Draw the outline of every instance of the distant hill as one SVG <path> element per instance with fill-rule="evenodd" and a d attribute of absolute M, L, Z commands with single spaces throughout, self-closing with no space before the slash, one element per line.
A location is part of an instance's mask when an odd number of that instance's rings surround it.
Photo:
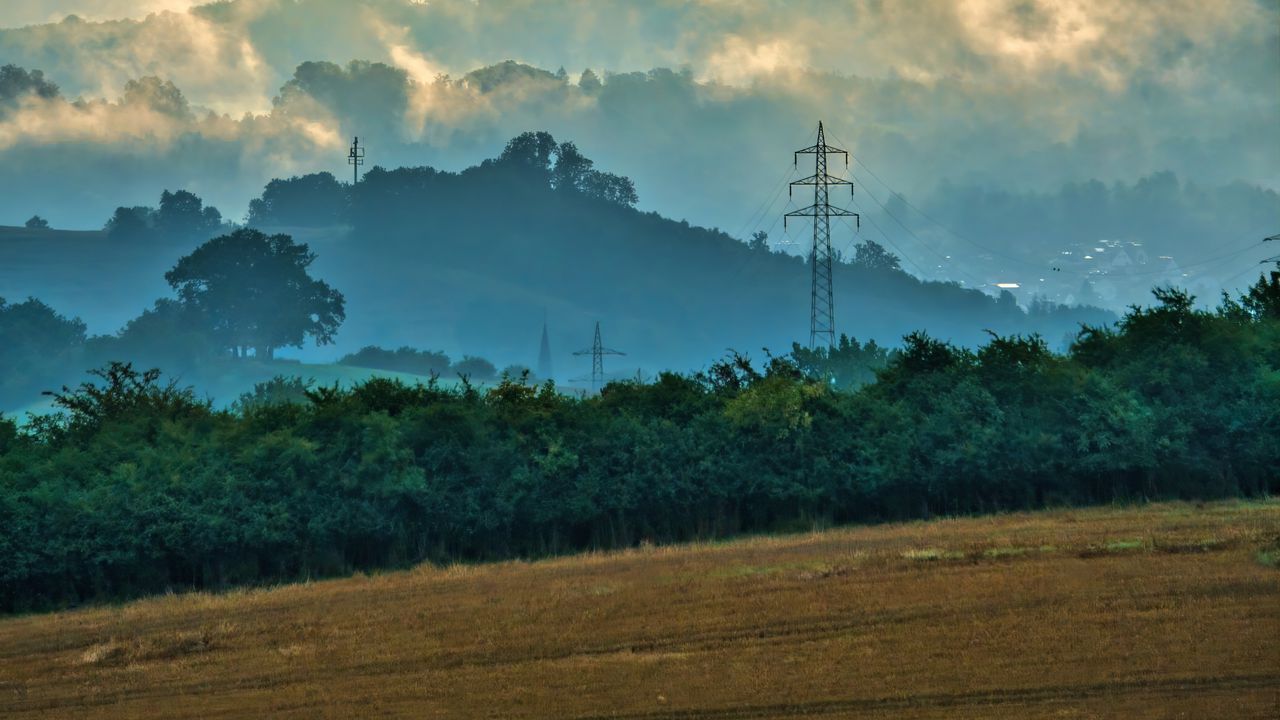
<path fill-rule="evenodd" d="M 318 256 L 313 272 L 346 294 L 348 316 L 334 346 L 301 351 L 307 362 L 331 360 L 366 345 L 407 346 L 484 356 L 497 364 L 535 364 L 542 324 L 548 322 L 557 381 L 588 374 L 591 360 L 571 353 L 590 347 L 594 322 L 601 322 L 605 344 L 627 354 L 606 359 L 606 374 L 623 378 L 664 369 L 699 369 L 731 348 L 759 356 L 761 347 L 785 353 L 793 341 L 807 342 L 810 270 L 802 258 L 752 247 L 724 232 L 635 210 L 616 187 L 626 179 L 597 171 L 582 157 L 575 186 L 551 160 L 565 144 L 527 156 L 507 154 L 456 174 L 428 168 L 371 169 L 355 188 L 318 175 L 275 182 L 275 191 L 295 184 L 305 192 L 289 196 L 302 213 L 257 213 L 255 223 L 264 230 L 286 232 L 309 244 Z M 35 295 L 65 315 L 84 318 L 91 334 L 114 332 L 160 297 L 171 295 L 162 274 L 196 245 L 191 241 L 112 239 L 107 233 L 0 228 L 0 297 L 16 300 Z M 894 345 L 903 334 L 919 329 L 960 344 L 975 345 L 990 331 L 1004 334 L 1040 332 L 1056 347 L 1083 322 L 1106 323 L 1114 316 L 1100 309 L 1039 307 L 1029 314 L 1008 294 L 997 297 L 949 283 L 923 282 L 908 274 L 841 263 L 835 273 L 837 332 Z M 836 247 L 852 255 L 852 229 L 836 225 Z M 327 225 L 307 226 L 323 203 Z"/>
<path fill-rule="evenodd" d="M 68 316 L 81 316 L 96 333 L 113 332 L 150 305 L 154 299 L 170 293 L 162 275 L 183 253 L 191 251 L 188 243 L 177 246 L 166 244 L 112 242 L 105 231 L 61 230 L 0 226 L 0 297 L 15 301 L 36 296 Z"/>
<path fill-rule="evenodd" d="M 317 272 L 348 294 L 348 322 L 342 333 L 343 343 L 398 345 L 455 345 L 503 361 L 533 363 L 543 318 L 548 318 L 557 367 L 580 373 L 590 365 L 567 354 L 590 345 L 593 322 L 602 322 L 605 344 L 626 352 L 627 357 L 607 359 L 617 369 L 698 368 L 732 348 L 757 354 L 762 346 L 784 353 L 793 341 L 807 342 L 811 270 L 801 257 L 751 248 L 726 233 L 636 210 L 627 205 L 553 188 L 540 168 L 493 160 L 457 174 L 425 168 L 370 171 L 352 197 L 351 232 L 318 246 Z M 840 264 L 835 273 L 837 331 L 894 345 L 903 334 L 919 329 L 966 346 L 981 342 L 988 333 L 1041 333 L 1056 347 L 1083 322 L 1108 323 L 1114 316 L 1103 310 L 1041 307 L 1029 315 L 1007 293 L 999 298 L 949 283 L 923 282 L 906 273 Z M 852 233 L 842 227 L 836 244 L 852 256 Z"/>

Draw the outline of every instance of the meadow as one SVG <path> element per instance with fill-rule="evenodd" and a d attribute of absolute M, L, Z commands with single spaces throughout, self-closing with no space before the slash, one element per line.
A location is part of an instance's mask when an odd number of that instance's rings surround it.
<path fill-rule="evenodd" d="M 726 542 L 663 546 L 526 561 L 439 566 L 266 588 L 159 596 L 133 603 L 0 619 L 0 714 L 7 718 L 433 717 L 712 718 L 864 717 L 869 718 L 1275 718 L 1280 705 L 1280 501 L 1115 506 L 865 526 L 794 535 L 748 537 Z"/>

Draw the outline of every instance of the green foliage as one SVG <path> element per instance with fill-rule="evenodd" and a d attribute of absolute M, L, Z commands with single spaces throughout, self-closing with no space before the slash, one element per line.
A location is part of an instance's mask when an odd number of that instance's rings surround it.
<path fill-rule="evenodd" d="M 901 271 L 900 259 L 881 245 L 871 240 L 856 244 L 853 264 L 862 267 L 872 270 L 885 271 Z"/>
<path fill-rule="evenodd" d="M 1264 496 L 1280 489 L 1280 322 L 1262 313 L 1197 310 L 1185 293 L 1161 289 L 1153 306 L 1132 309 L 1116 327 L 1084 329 L 1067 354 L 1055 354 L 1039 336 L 998 336 L 972 352 L 918 333 L 895 352 L 845 339 L 834 349 L 769 358 L 763 369 L 735 352 L 693 377 L 664 373 L 652 382 L 611 383 L 596 397 L 567 396 L 510 374 L 488 389 L 372 379 L 348 389 L 275 378 L 221 413 L 158 376 L 116 362 L 95 373 L 97 380 L 56 395 L 60 416 L 31 419 L 23 428 L 0 416 L 0 610 L 38 609 L 169 590 L 279 581 L 421 562 L 508 558 L 829 524 L 1144 499 Z"/>
<path fill-rule="evenodd" d="M 162 385 L 158 382 L 161 372 L 157 368 L 139 372 L 128 363 L 112 362 L 103 368 L 90 371 L 90 375 L 101 379 L 102 385 L 88 380 L 75 389 L 64 386 L 61 392 L 48 392 L 53 398 L 53 405 L 65 413 L 59 424 L 76 437 L 92 436 L 101 432 L 110 424 L 124 422 L 178 421 L 207 414 L 212 404 L 195 400 L 192 389 L 178 387 L 175 382 Z"/>
<path fill-rule="evenodd" d="M 47 305 L 33 298 L 20 303 L 10 304 L 0 297 L 0 404 L 15 404 L 27 402 L 40 391 L 64 380 L 65 369 L 80 362 L 84 352 L 86 325 L 77 318 L 71 320 L 59 314 Z"/>
<path fill-rule="evenodd" d="M 498 373 L 495 365 L 486 359 L 477 356 L 465 355 L 462 359 L 454 363 L 451 367 L 451 371 L 460 377 L 472 380 L 485 381 L 496 379 Z"/>
<path fill-rule="evenodd" d="M 864 344 L 843 334 L 832 348 L 805 348 L 797 343 L 793 344 L 790 356 L 799 372 L 809 379 L 830 384 L 835 390 L 852 390 L 874 381 L 877 373 L 886 367 L 893 356 L 889 349 L 879 346 L 873 339 Z"/>
<path fill-rule="evenodd" d="M 159 240 L 179 243 L 206 239 L 220 232 L 224 226 L 220 211 L 212 206 L 205 206 L 202 199 L 190 192 L 183 190 L 174 191 L 164 190 L 161 195 L 158 209 L 143 206 L 119 207 L 105 225 L 105 229 L 112 240 L 125 242 Z M 178 112 L 181 108 L 171 107 L 177 101 L 172 98 L 157 99 L 164 107 L 160 110 Z"/>
<path fill-rule="evenodd" d="M 374 346 L 367 346 L 356 352 L 349 354 L 340 359 L 339 363 L 344 365 L 425 375 L 444 375 L 451 366 L 451 361 L 445 353 L 436 351 L 423 351 L 405 346 L 393 351 Z"/>
<path fill-rule="evenodd" d="M 232 411 L 242 414 L 249 414 L 260 409 L 289 404 L 303 404 L 309 402 L 311 390 L 315 380 L 307 380 L 294 376 L 289 377 L 278 375 L 267 381 L 255 383 L 252 391 L 242 394 L 232 406 Z"/>
<path fill-rule="evenodd" d="M 1263 319 L 1280 320 L 1280 262 L 1277 262 L 1277 269 L 1270 272 L 1269 277 L 1260 277 L 1241 300 L 1241 305 L 1254 318 Z"/>
<path fill-rule="evenodd" d="M 323 172 L 285 179 L 273 179 L 268 183 L 260 197 L 249 202 L 248 224 L 255 227 L 272 226 L 311 227 L 340 224 L 347 216 L 349 200 L 348 188 L 339 183 L 331 173 Z"/>
<path fill-rule="evenodd" d="M 259 358 L 271 358 L 275 348 L 286 346 L 301 347 L 305 338 L 312 337 L 318 345 L 329 344 L 345 316 L 345 301 L 343 295 L 322 281 L 311 278 L 307 270 L 316 258 L 306 244 L 296 244 L 288 234 L 268 235 L 254 229 L 241 229 L 208 241 L 180 260 L 164 277 L 175 290 L 184 306 L 204 319 L 211 334 L 221 345 L 239 355 L 249 348 L 254 348 Z"/>

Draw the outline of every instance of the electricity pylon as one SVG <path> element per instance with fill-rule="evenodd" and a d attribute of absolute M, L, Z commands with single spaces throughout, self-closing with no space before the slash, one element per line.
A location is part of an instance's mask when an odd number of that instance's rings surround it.
<path fill-rule="evenodd" d="M 365 154 L 365 148 L 360 147 L 358 137 L 355 137 L 352 145 L 349 151 L 348 162 L 353 167 L 353 186 L 358 182 L 359 171 L 359 167 L 364 164 Z"/>
<path fill-rule="evenodd" d="M 813 237 L 809 259 L 811 270 L 811 315 L 809 348 L 814 349 L 822 341 L 829 348 L 835 345 L 834 301 L 832 283 L 833 254 L 830 233 L 830 216 L 852 216 L 860 227 L 860 215 L 829 204 L 829 186 L 849 185 L 851 198 L 853 189 L 852 182 L 827 174 L 827 154 L 843 154 L 848 166 L 848 154 L 845 150 L 826 144 L 823 126 L 819 121 L 816 144 L 794 152 L 793 163 L 798 167 L 798 154 L 815 154 L 815 175 L 790 183 L 791 187 L 810 185 L 814 186 L 814 202 L 810 206 L 784 214 L 784 229 L 788 217 L 813 217 Z"/>
<path fill-rule="evenodd" d="M 591 348 L 574 352 L 574 356 L 592 355 L 592 366 L 591 381 L 593 391 L 598 391 L 604 380 L 603 355 L 613 355 L 622 356 L 626 353 L 603 347 L 600 329 L 600 324 L 597 320 L 595 327 L 593 344 Z"/>

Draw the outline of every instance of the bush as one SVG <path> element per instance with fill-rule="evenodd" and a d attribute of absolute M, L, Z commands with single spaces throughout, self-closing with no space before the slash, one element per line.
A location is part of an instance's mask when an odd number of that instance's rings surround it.
<path fill-rule="evenodd" d="M 772 358 L 762 370 L 736 353 L 694 378 L 664 373 L 651 383 L 612 383 L 595 396 L 573 397 L 508 376 L 489 389 L 373 379 L 347 390 L 278 379 L 258 386 L 230 411 L 217 411 L 152 372 L 116 362 L 95 373 L 97 380 L 55 395 L 61 416 L 34 420 L 22 429 L 0 417 L 0 610 L 13 612 L 186 588 L 216 588 L 434 561 L 487 560 L 812 526 L 1144 499 L 1261 496 L 1280 491 L 1280 321 L 1230 300 L 1217 313 L 1198 310 L 1184 293 L 1162 290 L 1153 306 L 1133 309 L 1115 328 L 1086 328 L 1066 354 L 1053 353 L 1039 337 L 996 337 L 974 352 L 916 333 L 883 361 L 875 380 L 843 391 L 830 378 L 855 376 L 881 355 L 850 339 L 831 352 Z M 1275 286 L 1260 281 L 1252 306 L 1269 308 Z M 493 369 L 483 360 L 466 357 L 454 368 Z"/>

